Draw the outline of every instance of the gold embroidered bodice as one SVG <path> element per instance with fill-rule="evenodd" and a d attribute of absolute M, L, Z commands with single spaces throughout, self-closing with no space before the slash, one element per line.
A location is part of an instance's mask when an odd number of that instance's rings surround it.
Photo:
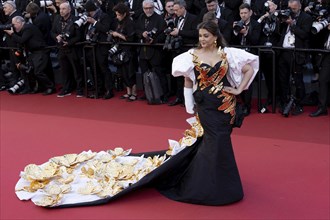
<path fill-rule="evenodd" d="M 221 58 L 219 62 L 212 66 L 201 61 L 196 54 L 192 53 L 193 57 L 193 61 L 195 70 L 198 87 L 199 90 L 203 91 L 203 90 L 207 91 L 208 89 L 208 94 L 214 95 L 219 99 L 220 103 L 218 110 L 231 115 L 231 125 L 234 121 L 236 101 L 235 95 L 223 91 L 224 82 L 228 83 L 227 77 L 225 77 L 228 71 L 229 65 L 227 60 L 226 55 L 223 50 L 218 51 L 220 58 Z"/>

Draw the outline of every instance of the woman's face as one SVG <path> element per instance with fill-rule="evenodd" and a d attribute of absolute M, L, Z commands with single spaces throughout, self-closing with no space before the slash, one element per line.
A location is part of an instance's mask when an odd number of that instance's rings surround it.
<path fill-rule="evenodd" d="M 114 12 L 116 13 L 116 17 L 118 21 L 121 21 L 125 18 L 126 14 L 127 13 L 123 14 L 118 13 L 120 12 Z"/>
<path fill-rule="evenodd" d="M 214 47 L 214 43 L 217 39 L 217 37 L 205 29 L 202 29 L 202 27 L 199 31 L 199 42 L 202 48 L 209 48 Z"/>

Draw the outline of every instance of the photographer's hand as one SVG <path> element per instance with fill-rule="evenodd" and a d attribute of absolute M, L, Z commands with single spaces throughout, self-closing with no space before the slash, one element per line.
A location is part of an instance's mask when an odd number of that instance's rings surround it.
<path fill-rule="evenodd" d="M 178 28 L 174 28 L 172 32 L 170 32 L 170 35 L 173 36 L 178 36 L 179 32 L 179 29 Z"/>
<path fill-rule="evenodd" d="M 13 28 L 12 27 L 10 30 L 2 30 L 10 36 L 14 33 Z"/>
<path fill-rule="evenodd" d="M 126 37 L 122 34 L 118 32 L 114 31 L 111 33 L 113 37 L 116 37 L 126 41 Z"/>
<path fill-rule="evenodd" d="M 268 12 L 267 12 L 259 18 L 258 21 L 260 24 L 265 18 L 269 17 L 270 13 Z"/>
<path fill-rule="evenodd" d="M 244 25 L 240 32 L 242 34 L 245 36 L 248 34 L 248 30 L 247 26 Z"/>
<path fill-rule="evenodd" d="M 146 31 L 145 30 L 142 34 L 143 37 L 146 38 L 148 37 L 148 32 Z"/>
<path fill-rule="evenodd" d="M 289 25 L 291 26 L 293 24 L 293 20 L 290 15 L 289 17 L 285 22 Z"/>
<path fill-rule="evenodd" d="M 96 20 L 95 19 L 91 17 L 87 17 L 87 22 L 94 25 L 96 22 Z"/>
<path fill-rule="evenodd" d="M 46 6 L 47 10 L 48 8 L 51 14 L 52 13 L 53 15 L 53 13 L 57 13 L 57 10 L 55 6 L 53 5 L 49 5 L 51 6 Z"/>
<path fill-rule="evenodd" d="M 308 6 L 304 8 L 304 11 L 307 12 L 311 12 L 311 10 L 309 6 Z"/>
<path fill-rule="evenodd" d="M 57 35 L 56 37 L 57 43 L 61 43 L 62 42 L 62 38 L 61 35 Z"/>

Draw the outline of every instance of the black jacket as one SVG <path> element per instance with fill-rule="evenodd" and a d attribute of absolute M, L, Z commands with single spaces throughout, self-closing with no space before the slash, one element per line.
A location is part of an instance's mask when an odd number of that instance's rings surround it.
<path fill-rule="evenodd" d="M 84 36 L 86 37 L 87 34 L 89 34 L 89 30 L 95 29 L 96 37 L 97 38 L 92 40 L 95 40 L 97 42 L 106 42 L 107 40 L 108 35 L 107 32 L 111 30 L 114 30 L 115 26 L 115 18 L 114 20 L 111 16 L 99 9 L 95 14 L 93 18 L 97 21 L 95 25 L 93 25 L 88 23 L 85 25 Z"/>
<path fill-rule="evenodd" d="M 41 50 L 45 48 L 46 47 L 46 43 L 40 30 L 34 25 L 29 23 L 25 23 L 22 29 L 19 33 L 15 33 L 11 36 L 13 41 L 14 41 L 18 44 L 25 47 L 26 50 L 30 52 Z"/>
<path fill-rule="evenodd" d="M 71 47 L 81 40 L 82 36 L 82 29 L 73 24 L 78 18 L 72 15 L 70 15 L 70 17 L 66 20 L 65 20 L 60 16 L 56 17 L 56 19 L 53 24 L 53 26 L 51 32 L 51 36 L 57 43 L 56 37 L 61 34 L 66 34 L 67 36 L 67 40 L 68 44 L 65 48 L 69 48 Z M 64 46 L 60 45 L 59 45 L 61 49 Z"/>
<path fill-rule="evenodd" d="M 310 16 L 304 12 L 300 12 L 299 16 L 295 19 L 297 20 L 296 25 L 292 25 L 290 29 L 295 35 L 295 48 L 307 48 L 309 47 L 310 33 L 313 21 L 311 16 Z M 278 46 L 282 46 L 286 33 L 288 25 L 287 23 L 282 23 L 281 30 L 281 39 Z"/>
<path fill-rule="evenodd" d="M 182 37 L 184 45 L 185 44 L 196 44 L 198 41 L 198 37 L 197 22 L 198 24 L 197 18 L 196 16 L 192 14 L 187 12 L 183 22 L 183 24 L 182 28 L 179 29 L 179 31 L 178 35 Z M 178 27 L 179 17 L 175 18 L 175 27 Z"/>
<path fill-rule="evenodd" d="M 5 45 L 9 47 L 16 47 L 17 45 L 17 43 L 13 41 L 11 37 L 7 34 L 5 34 Z M 16 17 L 17 16 L 22 16 L 22 15 L 17 9 L 14 13 L 9 16 L 8 15 L 8 19 L 6 23 L 4 24 L 11 24 L 12 22 L 12 18 Z"/>
<path fill-rule="evenodd" d="M 34 25 L 38 27 L 38 29 L 42 32 L 44 40 L 45 40 L 48 45 L 53 44 L 52 42 L 51 44 L 51 39 L 50 34 L 51 28 L 52 26 L 50 17 L 44 12 L 42 11 L 40 11 L 35 17 L 31 18 Z"/>
<path fill-rule="evenodd" d="M 144 43 L 148 43 L 147 41 L 142 35 L 143 32 L 146 31 L 151 33 L 153 29 L 155 32 L 152 36 L 153 39 L 152 44 L 160 43 L 164 43 L 165 37 L 164 31 L 166 27 L 166 24 L 162 16 L 159 15 L 155 13 L 154 12 L 152 16 L 148 17 L 143 13 L 140 16 L 136 22 L 135 31 L 136 29 L 136 35 L 140 42 Z M 144 46 L 140 48 L 140 58 L 145 59 L 151 59 L 156 51 L 160 51 L 158 50 L 161 48 L 148 46 Z"/>
<path fill-rule="evenodd" d="M 233 41 L 231 42 L 236 45 L 240 45 L 245 46 L 243 45 L 252 46 L 260 45 L 260 40 L 259 42 L 261 31 L 261 26 L 258 22 L 251 18 L 249 24 L 247 25 L 248 27 L 248 33 L 245 37 L 244 35 L 239 33 L 238 35 L 233 34 L 232 36 Z M 245 38 L 245 41 L 242 45 L 242 39 Z"/>

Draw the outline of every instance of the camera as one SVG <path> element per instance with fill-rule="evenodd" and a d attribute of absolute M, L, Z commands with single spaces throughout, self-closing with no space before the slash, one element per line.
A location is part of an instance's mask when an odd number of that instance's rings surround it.
<path fill-rule="evenodd" d="M 74 8 L 78 13 L 79 14 L 81 14 L 85 12 L 84 3 L 82 2 L 78 3 L 72 3 L 72 5 Z"/>
<path fill-rule="evenodd" d="M 8 92 L 11 94 L 16 94 L 24 85 L 24 80 L 22 79 L 15 84 L 15 85 L 8 89 Z"/>
<path fill-rule="evenodd" d="M 233 29 L 234 31 L 238 33 L 239 32 L 244 28 L 245 24 L 246 23 L 242 20 L 241 20 L 239 21 L 238 21 L 234 24 Z"/>
<path fill-rule="evenodd" d="M 29 62 L 24 63 L 26 64 L 21 63 L 17 63 L 17 65 L 16 65 L 18 70 L 25 73 L 30 73 L 32 69 L 32 67 L 29 63 Z"/>
<path fill-rule="evenodd" d="M 322 6 L 317 6 L 319 5 L 315 6 L 313 11 L 309 12 L 309 13 L 312 17 L 314 21 L 312 25 L 311 32 L 312 34 L 316 34 L 320 32 L 323 29 L 327 27 L 330 22 L 330 18 L 327 9 L 323 9 Z"/>
<path fill-rule="evenodd" d="M 166 38 L 163 48 L 165 50 L 178 50 L 183 44 L 183 40 L 181 36 L 177 36 L 175 37 L 170 35 L 169 34 Z"/>
<path fill-rule="evenodd" d="M 288 117 L 290 112 L 295 105 L 295 97 L 293 96 L 291 96 L 289 101 L 284 108 L 284 110 L 283 110 L 282 114 L 284 117 Z"/>
<path fill-rule="evenodd" d="M 112 46 L 108 51 L 110 56 L 111 56 L 117 53 L 118 51 L 119 53 L 118 48 L 119 50 L 119 44 L 116 44 Z"/>
<path fill-rule="evenodd" d="M 83 12 L 85 13 L 82 13 L 78 20 L 75 21 L 74 24 L 79 27 L 81 27 L 81 26 L 86 24 L 87 22 L 88 13 L 87 12 Z"/>
<path fill-rule="evenodd" d="M 265 12 L 269 12 L 270 10 L 269 4 L 270 3 L 266 2 L 264 4 L 264 10 Z"/>
<path fill-rule="evenodd" d="M 62 41 L 58 43 L 62 45 L 63 45 L 65 41 L 66 43 L 70 37 L 70 33 L 68 32 L 62 32 L 60 35 L 62 40 L 60 40 Z"/>
<path fill-rule="evenodd" d="M 49 0 L 40 0 L 39 5 L 39 6 L 43 8 L 44 7 L 50 6 L 53 5 L 53 2 Z"/>
<path fill-rule="evenodd" d="M 12 26 L 13 28 L 12 24 L 3 24 L 5 25 L 0 25 L 0 30 L 11 30 Z"/>
<path fill-rule="evenodd" d="M 330 17 L 326 18 L 328 19 L 322 19 L 319 21 L 317 21 L 313 22 L 312 26 L 311 31 L 312 34 L 316 34 L 320 32 L 320 31 L 328 26 L 330 22 Z"/>
<path fill-rule="evenodd" d="M 318 11 L 322 9 L 322 5 L 320 4 L 315 3 L 317 2 L 309 2 L 308 6 L 307 7 L 312 11 Z"/>
<path fill-rule="evenodd" d="M 152 30 L 147 32 L 147 36 L 146 41 L 149 42 L 152 40 L 153 40 L 153 39 L 155 36 L 157 32 L 157 28 L 153 28 Z"/>
<path fill-rule="evenodd" d="M 175 23 L 173 18 L 171 17 L 170 17 L 166 19 L 165 20 L 167 27 L 164 31 L 164 32 L 166 35 L 170 34 L 173 30 L 175 26 Z"/>
<path fill-rule="evenodd" d="M 287 19 L 293 15 L 293 11 L 292 13 L 291 9 L 285 9 L 283 10 L 279 10 L 274 12 L 274 15 L 280 19 L 282 20 L 280 21 L 284 21 L 289 20 Z"/>

